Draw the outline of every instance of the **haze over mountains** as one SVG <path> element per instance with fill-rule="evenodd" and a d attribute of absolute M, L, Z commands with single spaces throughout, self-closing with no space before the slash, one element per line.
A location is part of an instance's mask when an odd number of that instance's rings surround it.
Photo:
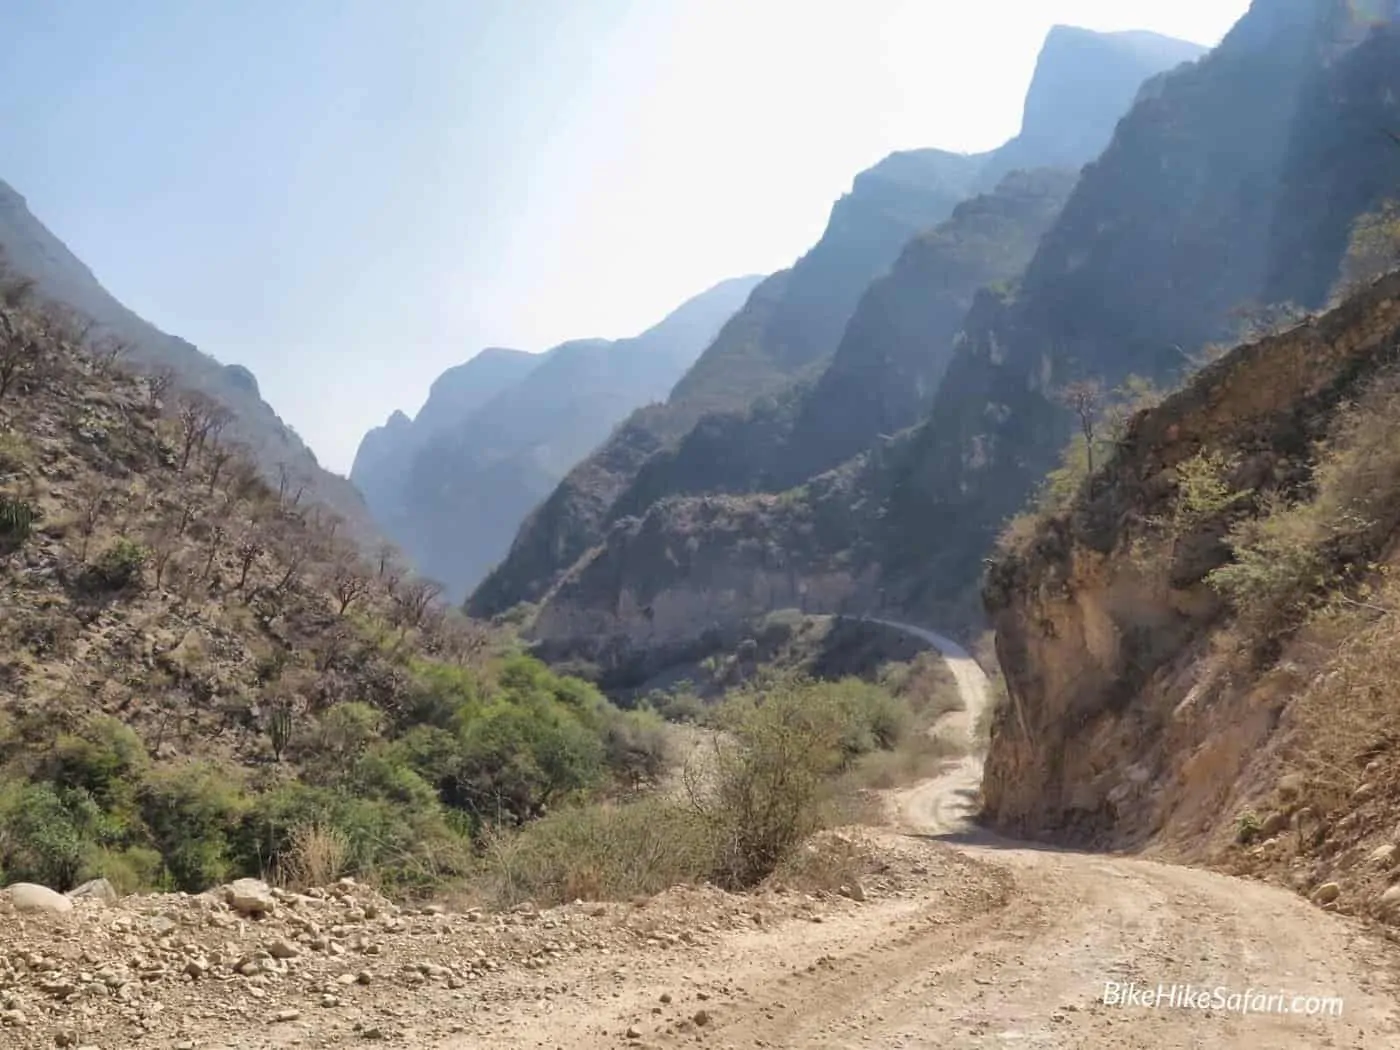
<path fill-rule="evenodd" d="M 1259 0 L 1213 54 L 1149 78 L 1144 88 L 1125 93 L 1125 117 L 1026 255 L 1007 253 L 1003 279 L 987 273 L 965 313 L 935 348 L 914 349 L 909 333 L 863 338 L 854 322 L 844 330 L 848 353 L 785 354 L 764 321 L 783 300 L 782 276 L 770 278 L 691 373 L 723 376 L 720 355 L 742 345 L 746 377 L 763 376 L 768 398 L 689 401 L 690 376 L 665 405 L 634 416 L 528 519 L 509 556 L 473 596 L 468 607 L 479 614 L 499 614 L 518 602 L 539 603 L 532 630 L 548 652 L 580 654 L 624 676 L 663 664 L 775 607 L 830 612 L 881 609 L 955 627 L 980 621 L 978 581 L 994 537 L 1054 466 L 1073 429 L 1060 391 L 1081 378 L 1111 389 L 1135 374 L 1167 387 L 1179 382 L 1193 354 L 1240 331 L 1240 309 L 1267 304 L 1322 307 L 1336 282 L 1354 222 L 1379 207 L 1400 178 L 1400 158 L 1382 129 L 1399 125 L 1400 53 L 1393 17 L 1358 18 L 1344 5 Z M 904 310 L 925 308 L 950 271 L 946 262 L 888 301 L 902 267 L 871 288 L 866 324 L 889 326 Z M 822 413 L 809 408 L 825 380 L 832 389 Z M 805 411 L 813 421 L 792 441 Z M 912 359 L 925 373 L 901 373 Z"/>
<path fill-rule="evenodd" d="M 538 601 L 580 557 L 600 543 L 611 521 L 641 513 L 656 499 L 706 487 L 697 477 L 660 479 L 665 458 L 686 453 L 674 448 L 693 428 L 702 446 L 709 431 L 735 428 L 723 414 L 749 413 L 741 451 L 725 454 L 714 443 L 688 458 L 705 474 L 745 475 L 747 480 L 716 485 L 721 492 L 753 488 L 768 469 L 758 461 L 786 442 L 791 425 L 778 417 L 802 418 L 805 395 L 794 384 L 816 384 L 815 398 L 801 424 L 803 434 L 846 432 L 830 446 L 854 452 L 879 433 L 915 423 L 912 404 L 905 414 L 882 419 L 874 412 L 860 425 L 847 420 L 844 408 L 822 420 L 830 401 L 861 400 L 859 389 L 820 380 L 846 335 L 851 340 L 836 376 L 861 366 L 853 363 L 871 348 L 866 330 L 877 323 L 867 313 L 854 333 L 846 329 L 865 290 L 896 263 L 912 239 L 939 226 L 988 179 L 997 191 L 1008 156 L 1017 164 L 1078 167 L 1099 153 L 1146 80 L 1204 49 L 1150 33 L 1101 34 L 1058 26 L 1049 34 L 1034 74 L 1020 134 L 997 151 L 972 157 L 931 149 L 893 155 L 857 177 L 851 193 L 836 203 L 823 238 L 792 267 L 767 279 L 676 387 L 665 404 L 636 413 L 599 451 L 577 467 L 523 525 L 509 556 L 473 596 L 470 608 L 481 614 L 496 614 L 519 601 Z M 973 290 L 983 281 L 1013 278 L 1044 228 L 1036 219 L 1028 230 L 1015 220 L 990 238 L 990 244 L 959 259 L 960 248 L 933 265 L 928 281 Z M 929 354 L 912 401 L 931 394 L 962 309 L 955 294 L 953 306 L 910 356 Z M 1027 189 L 1038 180 L 1065 188 L 1065 178 L 1041 174 L 1010 183 L 1005 191 L 1045 199 L 1046 189 Z M 969 229 L 943 232 L 954 241 L 988 239 Z M 916 281 L 906 292 L 911 304 L 922 298 L 927 285 Z M 973 208 L 1011 208 L 1006 200 Z M 1094 105 L 1083 106 L 1085 91 L 1093 91 Z"/>
<path fill-rule="evenodd" d="M 630 340 L 574 340 L 537 355 L 492 347 L 439 377 L 414 421 L 397 411 L 384 426 L 365 435 L 350 476 L 364 494 L 377 521 L 401 545 L 420 571 L 443 584 L 458 602 L 504 552 L 525 514 L 634 407 L 663 396 L 758 282 L 756 276 L 726 281 L 688 301 L 647 331 Z"/>

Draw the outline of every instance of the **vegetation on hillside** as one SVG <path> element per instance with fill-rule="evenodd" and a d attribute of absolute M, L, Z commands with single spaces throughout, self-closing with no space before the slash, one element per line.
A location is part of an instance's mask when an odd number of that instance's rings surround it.
<path fill-rule="evenodd" d="M 196 890 L 230 876 L 305 867 L 315 853 L 325 874 L 358 873 L 411 889 L 468 869 L 472 837 L 488 825 L 523 822 L 569 800 L 655 774 L 661 747 L 655 716 L 617 711 L 587 684 L 555 675 L 441 605 L 434 583 L 408 575 L 387 548 L 368 561 L 347 541 L 339 518 L 309 501 L 290 477 L 266 485 L 240 449 L 223 438 L 228 415 L 208 398 L 121 372 L 62 311 L 32 300 L 24 283 L 7 278 L 0 304 L 0 572 L 0 682 L 0 873 L 61 886 L 102 874 L 124 888 L 157 884 Z"/>
<path fill-rule="evenodd" d="M 123 891 L 157 886 L 195 891 L 242 874 L 312 885 L 348 873 L 407 894 L 458 882 L 507 899 L 526 884 L 538 898 L 562 891 L 629 894 L 680 879 L 711 878 L 738 887 L 766 875 L 820 819 L 837 781 L 870 753 L 894 749 L 922 717 L 906 698 L 917 690 L 783 678 L 745 689 L 724 708 L 718 778 L 683 803 L 654 790 L 668 770 L 667 727 L 651 709 L 619 710 L 586 681 L 558 674 L 440 602 L 436 584 L 407 573 L 387 547 L 367 557 L 346 538 L 341 520 L 306 496 L 290 475 L 270 485 L 225 433 L 227 414 L 207 397 L 126 373 L 60 311 L 35 300 L 22 281 L 0 281 L 0 546 L 0 881 L 31 880 L 62 888 L 103 875 Z"/>

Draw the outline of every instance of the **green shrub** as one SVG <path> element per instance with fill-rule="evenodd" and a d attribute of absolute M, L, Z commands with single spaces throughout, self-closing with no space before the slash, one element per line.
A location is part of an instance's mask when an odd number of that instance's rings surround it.
<path fill-rule="evenodd" d="M 140 788 L 141 812 L 153 844 L 160 851 L 171 885 L 188 892 L 198 892 L 227 880 L 233 874 L 247 871 L 249 858 L 238 856 L 232 839 L 245 815 L 248 803 L 241 787 L 222 770 L 210 763 L 189 763 L 155 769 Z"/>
<path fill-rule="evenodd" d="M 841 769 L 851 728 L 848 713 L 829 696 L 816 695 L 807 680 L 783 677 L 739 692 L 724 704 L 723 721 L 729 735 L 717 748 L 713 776 L 695 801 L 718 845 L 717 879 L 730 887 L 752 886 L 773 872 L 820 823 L 822 798 L 830 778 Z"/>
<path fill-rule="evenodd" d="M 143 569 L 149 557 L 149 551 L 144 547 L 126 538 L 119 538 L 101 553 L 93 564 L 89 566 L 86 575 L 88 584 L 92 589 L 117 592 L 135 587 L 141 582 Z"/>
<path fill-rule="evenodd" d="M 90 840 L 80 825 L 79 818 L 54 786 L 47 783 L 13 783 L 0 790 L 0 865 L 9 879 L 35 882 L 61 890 L 71 888 L 77 881 Z"/>
<path fill-rule="evenodd" d="M 489 824 L 507 820 L 521 821 L 539 816 L 547 805 L 566 800 L 571 794 L 599 784 L 603 774 L 603 748 L 600 740 L 576 719 L 546 703 L 537 702 L 528 706 L 498 702 L 465 723 L 459 730 L 460 758 L 450 790 L 449 802 Z"/>
<path fill-rule="evenodd" d="M 35 508 L 28 502 L 5 496 L 0 496 L 0 543 L 14 547 L 20 546 L 30 538 L 37 515 Z"/>

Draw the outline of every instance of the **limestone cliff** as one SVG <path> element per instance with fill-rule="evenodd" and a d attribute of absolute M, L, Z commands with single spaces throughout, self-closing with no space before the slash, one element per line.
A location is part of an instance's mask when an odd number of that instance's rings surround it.
<path fill-rule="evenodd" d="M 1374 402 L 1378 380 L 1392 399 L 1400 350 L 1400 275 L 1393 275 L 1322 316 L 1276 336 L 1235 349 L 1162 404 L 1134 419 L 1114 456 L 1087 484 L 1069 511 L 1044 518 L 1033 535 L 1004 549 L 988 573 L 984 592 L 1010 697 L 997 716 L 984 781 L 985 815 L 994 828 L 1020 836 L 1120 848 L 1155 842 L 1218 858 L 1255 833 L 1250 814 L 1279 808 L 1262 839 L 1303 821 L 1296 843 L 1276 841 L 1253 859 L 1274 857 L 1301 888 L 1356 861 L 1364 824 L 1341 819 L 1367 800 L 1357 791 L 1393 749 L 1391 716 L 1365 704 L 1363 689 L 1344 698 L 1318 692 L 1347 675 L 1346 649 L 1384 620 L 1388 599 L 1372 598 L 1365 578 L 1393 562 L 1400 523 L 1396 460 L 1378 433 L 1394 401 Z"/>

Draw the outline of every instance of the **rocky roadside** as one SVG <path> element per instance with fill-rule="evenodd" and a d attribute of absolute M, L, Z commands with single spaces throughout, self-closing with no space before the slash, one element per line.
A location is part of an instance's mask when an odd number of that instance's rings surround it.
<path fill-rule="evenodd" d="M 824 920 L 873 900 L 915 893 L 927 874 L 927 848 L 873 854 L 857 831 L 834 837 L 847 864 L 858 855 L 864 875 L 828 890 L 804 892 L 775 883 L 751 894 L 730 894 L 708 885 L 679 888 L 628 903 L 575 903 L 542 911 L 526 903 L 507 913 L 395 903 L 350 879 L 298 894 L 246 879 L 200 894 L 139 895 L 118 899 L 104 883 L 93 884 L 67 895 L 19 884 L 0 891 L 0 1046 L 24 1050 L 66 1046 L 80 1050 L 205 1050 L 393 1044 L 417 1047 L 493 1031 L 501 1014 L 531 1000 L 546 1012 L 552 1003 L 597 993 L 554 980 L 552 971 L 582 972 L 567 962 L 627 966 L 649 953 L 701 953 L 730 932 Z"/>

